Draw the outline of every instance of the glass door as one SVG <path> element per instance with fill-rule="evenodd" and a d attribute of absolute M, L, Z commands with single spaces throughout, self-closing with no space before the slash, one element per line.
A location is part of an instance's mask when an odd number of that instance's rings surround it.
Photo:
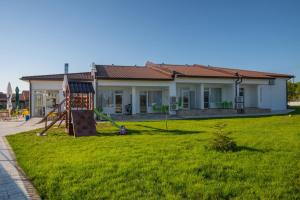
<path fill-rule="evenodd" d="M 190 105 L 189 106 L 190 100 L 190 94 L 189 90 L 183 90 L 182 93 L 182 101 L 183 109 L 189 109 Z"/>
<path fill-rule="evenodd" d="M 209 108 L 210 96 L 209 88 L 205 88 L 204 91 L 204 108 L 207 109 Z"/>
<path fill-rule="evenodd" d="M 44 107 L 43 94 L 39 92 L 35 92 L 34 95 L 34 116 L 36 117 L 40 117 L 44 116 L 45 112 L 44 114 Z"/>
<path fill-rule="evenodd" d="M 122 94 L 115 94 L 115 113 L 122 113 L 123 111 L 122 106 L 123 108 L 122 98 Z"/>
<path fill-rule="evenodd" d="M 46 103 L 45 114 L 47 114 L 52 111 L 59 102 L 59 91 L 57 90 L 52 90 L 54 91 L 48 90 L 50 91 L 46 91 L 45 98 L 46 96 Z"/>
<path fill-rule="evenodd" d="M 140 96 L 140 113 L 147 113 L 147 93 L 141 93 Z"/>

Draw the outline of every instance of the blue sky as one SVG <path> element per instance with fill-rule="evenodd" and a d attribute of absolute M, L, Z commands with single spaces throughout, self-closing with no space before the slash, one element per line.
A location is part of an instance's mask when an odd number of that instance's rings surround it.
<path fill-rule="evenodd" d="M 21 76 L 54 73 L 62 73 L 65 61 L 69 63 L 71 72 L 90 71 L 90 63 L 105 64 L 144 65 L 147 60 L 159 63 L 194 64 L 195 63 L 208 65 L 235 67 L 256 70 L 289 73 L 300 77 L 300 1 L 294 0 L 261 0 L 257 1 L 235 0 L 186 1 L 164 0 L 145 0 L 69 1 L 57 0 L 42 1 L 25 0 L 27 1 L 1 0 L 0 6 L 0 91 L 5 90 L 8 81 L 12 82 L 13 88 L 17 85 L 22 89 L 28 89 L 28 84 L 18 80 Z"/>

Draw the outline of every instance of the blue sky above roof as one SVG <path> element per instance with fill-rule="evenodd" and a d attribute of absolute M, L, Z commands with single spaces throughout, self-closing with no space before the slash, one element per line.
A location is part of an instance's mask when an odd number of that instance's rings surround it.
<path fill-rule="evenodd" d="M 297 76 L 296 80 L 299 80 L 300 72 L 300 1 L 295 0 L 279 1 L 244 1 L 232 0 L 224 1 L 220 0 L 204 1 L 177 1 L 173 0 L 159 1 L 134 0 L 120 1 L 111 0 L 103 1 L 32 1 L 0 1 L 0 23 L 1 27 L 0 36 L 0 91 L 5 89 L 8 81 L 12 82 L 13 87 L 18 85 L 21 89 L 28 89 L 28 83 L 18 80 L 21 76 L 42 74 L 63 73 L 65 61 L 70 63 L 70 72 L 89 71 L 91 62 L 99 64 L 144 65 L 147 60 L 159 63 L 192 64 L 200 64 L 293 74 Z"/>

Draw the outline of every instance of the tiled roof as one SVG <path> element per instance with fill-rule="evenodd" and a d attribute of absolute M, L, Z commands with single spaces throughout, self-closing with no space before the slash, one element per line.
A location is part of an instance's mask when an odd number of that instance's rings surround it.
<path fill-rule="evenodd" d="M 230 78 L 234 76 L 232 74 L 222 73 L 224 72 L 213 71 L 210 69 L 199 66 L 191 65 L 193 66 L 181 65 L 183 66 L 175 65 L 160 65 L 159 68 L 166 69 L 176 74 L 176 76 L 182 77 L 186 76 L 187 77 L 226 77 Z"/>
<path fill-rule="evenodd" d="M 28 101 L 29 99 L 29 91 L 25 90 L 23 91 L 22 92 L 20 96 L 20 101 Z"/>
<path fill-rule="evenodd" d="M 25 90 L 20 94 L 19 99 L 21 101 L 29 101 L 29 91 Z M 0 93 L 0 101 L 4 102 L 2 101 L 5 101 L 6 103 L 7 99 L 6 94 L 1 92 Z M 15 92 L 12 96 L 12 101 L 15 101 L 16 97 L 16 96 Z"/>
<path fill-rule="evenodd" d="M 147 62 L 146 66 L 159 69 L 165 70 L 165 72 L 176 74 L 177 77 L 212 77 L 235 78 L 238 76 L 242 76 L 248 78 L 263 78 L 267 79 L 280 77 L 287 78 L 292 78 L 293 76 L 292 75 L 263 72 L 254 71 L 237 69 L 227 68 L 208 66 L 200 65 L 196 64 L 192 65 L 183 65 L 161 64 L 156 64 L 148 62 Z"/>
<path fill-rule="evenodd" d="M 97 70 L 96 77 L 100 79 L 132 79 L 153 80 L 172 80 L 172 76 L 169 75 L 156 70 L 149 67 L 135 66 L 129 66 L 101 65 L 97 65 L 96 68 Z"/>
<path fill-rule="evenodd" d="M 256 71 L 248 70 L 235 69 L 231 68 L 217 67 L 210 66 L 205 68 L 209 68 L 212 70 L 216 71 L 230 74 L 235 75 L 236 75 L 237 72 L 240 76 L 251 78 L 272 78 L 281 77 L 286 78 L 290 78 L 294 77 L 292 75 L 284 74 L 275 73 L 265 72 Z M 203 67 L 205 67 L 204 65 Z"/>
<path fill-rule="evenodd" d="M 5 101 L 6 103 L 7 99 L 6 94 L 1 92 L 0 93 L 0 101 Z"/>
<path fill-rule="evenodd" d="M 55 81 L 60 80 L 58 81 L 63 80 L 64 76 L 64 74 L 53 74 L 49 75 L 45 75 L 29 76 L 25 76 L 20 79 L 22 80 L 53 80 Z M 84 72 L 80 73 L 69 73 L 68 75 L 68 79 L 75 80 L 92 80 L 92 77 L 90 72 Z"/>
<path fill-rule="evenodd" d="M 93 86 L 91 82 L 81 82 L 69 81 L 69 88 L 71 93 L 95 93 L 94 88 L 93 90 Z"/>
<path fill-rule="evenodd" d="M 215 78 L 237 78 L 237 76 L 242 76 L 246 78 L 258 78 L 267 79 L 280 77 L 285 78 L 292 78 L 292 75 L 284 74 L 273 73 L 254 71 L 237 69 L 220 67 L 209 66 L 199 65 L 200 64 L 189 65 L 158 64 L 147 62 L 145 66 L 130 66 L 108 65 L 96 65 L 96 79 L 112 79 L 135 80 L 172 80 L 176 77 L 192 77 Z M 51 75 L 27 76 L 21 78 L 21 80 L 63 80 L 64 74 L 55 74 Z M 82 73 L 74 73 L 68 74 L 68 80 L 76 80 L 89 81 L 93 79 L 91 72 L 84 72 Z"/>

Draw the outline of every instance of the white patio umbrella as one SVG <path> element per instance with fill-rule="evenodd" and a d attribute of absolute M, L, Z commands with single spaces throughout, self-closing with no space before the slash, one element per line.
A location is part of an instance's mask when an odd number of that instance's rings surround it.
<path fill-rule="evenodd" d="M 66 98 L 66 92 L 68 85 L 68 79 L 66 73 L 64 76 L 63 84 L 62 85 L 63 94 Z M 66 108 L 66 104 L 64 102 L 63 106 L 65 110 Z"/>
<path fill-rule="evenodd" d="M 9 112 L 10 113 L 11 113 L 12 107 L 12 88 L 10 82 L 8 84 L 6 93 L 8 94 L 6 94 L 7 98 L 7 109 Z"/>

